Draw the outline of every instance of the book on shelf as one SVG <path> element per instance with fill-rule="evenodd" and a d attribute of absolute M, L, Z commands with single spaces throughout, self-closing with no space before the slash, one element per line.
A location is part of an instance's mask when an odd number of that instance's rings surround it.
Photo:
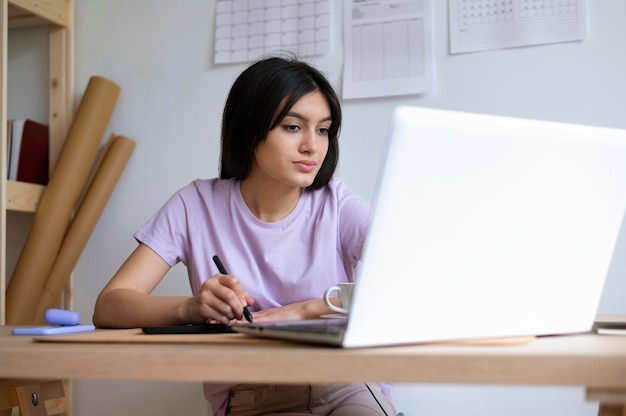
<path fill-rule="evenodd" d="M 7 129 L 8 141 L 8 174 L 7 178 L 10 180 L 34 183 L 45 185 L 48 181 L 49 173 L 49 130 L 48 126 L 29 119 L 22 120 L 16 119 L 11 121 L 10 128 Z"/>
<path fill-rule="evenodd" d="M 8 164 L 8 168 L 7 179 L 14 181 L 17 180 L 17 168 L 19 161 L 23 128 L 25 120 L 11 120 L 10 136 L 8 136 L 9 142 L 7 158 Z"/>

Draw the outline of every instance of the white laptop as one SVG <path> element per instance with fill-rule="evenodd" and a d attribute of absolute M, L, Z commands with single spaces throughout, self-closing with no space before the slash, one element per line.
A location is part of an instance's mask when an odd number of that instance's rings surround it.
<path fill-rule="evenodd" d="M 612 129 L 402 106 L 395 110 L 373 205 L 373 216 L 348 318 L 236 325 L 235 330 L 253 335 L 321 343 L 348 348 L 419 343 L 425 342 L 576 333 L 591 330 L 624 215 L 626 202 L 626 131 Z"/>

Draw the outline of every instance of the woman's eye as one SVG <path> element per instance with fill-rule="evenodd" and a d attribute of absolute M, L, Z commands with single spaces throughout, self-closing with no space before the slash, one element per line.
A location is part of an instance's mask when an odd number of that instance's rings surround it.
<path fill-rule="evenodd" d="M 329 128 L 323 127 L 317 129 L 318 133 L 318 134 L 326 136 L 329 132 Z"/>
<path fill-rule="evenodd" d="M 285 128 L 287 131 L 294 132 L 298 131 L 299 127 L 296 125 L 286 125 Z"/>

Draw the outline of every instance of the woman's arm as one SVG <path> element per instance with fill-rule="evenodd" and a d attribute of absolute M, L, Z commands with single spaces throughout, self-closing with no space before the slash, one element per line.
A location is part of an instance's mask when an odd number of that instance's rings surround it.
<path fill-rule="evenodd" d="M 238 280 L 235 276 L 218 274 L 205 281 L 199 293 L 192 297 L 180 296 L 154 296 L 150 294 L 171 268 L 158 254 L 144 244 L 140 244 L 100 293 L 94 309 L 93 321 L 96 326 L 106 328 L 129 328 L 146 326 L 169 325 L 196 323 L 204 323 L 210 320 L 215 320 L 226 323 L 233 319 L 241 319 L 244 304 L 252 304 L 253 300 L 241 288 Z"/>
<path fill-rule="evenodd" d="M 128 328 L 146 326 L 175 324 L 184 322 L 184 297 L 157 297 L 150 294 L 169 270 L 170 266 L 159 256 L 144 244 L 140 244 L 124 263 L 98 296 L 94 310 L 93 321 L 96 326 L 110 328 Z"/>

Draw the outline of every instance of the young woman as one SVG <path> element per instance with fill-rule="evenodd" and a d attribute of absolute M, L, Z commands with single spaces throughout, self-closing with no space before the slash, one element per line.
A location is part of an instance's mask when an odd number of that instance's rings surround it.
<path fill-rule="evenodd" d="M 227 99 L 223 115 L 220 178 L 194 181 L 177 192 L 135 235 L 139 245 L 100 294 L 96 303 L 93 321 L 99 327 L 117 328 L 243 320 L 243 307 L 248 306 L 255 321 L 317 318 L 330 312 L 320 297 L 326 288 L 339 282 L 353 281 L 369 222 L 370 208 L 364 200 L 350 191 L 340 179 L 333 177 L 338 159 L 338 137 L 342 115 L 339 100 L 326 78 L 317 70 L 304 62 L 289 58 L 273 57 L 254 62 L 235 81 Z M 215 415 L 309 414 L 324 415 L 393 415 L 396 411 L 379 384 L 287 386 L 279 385 L 227 385 L 205 384 L 205 395 L 212 405 Z M 151 296 L 152 292 L 171 267 L 180 261 L 187 266 L 193 297 Z M 212 259 L 215 254 L 219 256 L 230 274 L 220 274 Z"/>

